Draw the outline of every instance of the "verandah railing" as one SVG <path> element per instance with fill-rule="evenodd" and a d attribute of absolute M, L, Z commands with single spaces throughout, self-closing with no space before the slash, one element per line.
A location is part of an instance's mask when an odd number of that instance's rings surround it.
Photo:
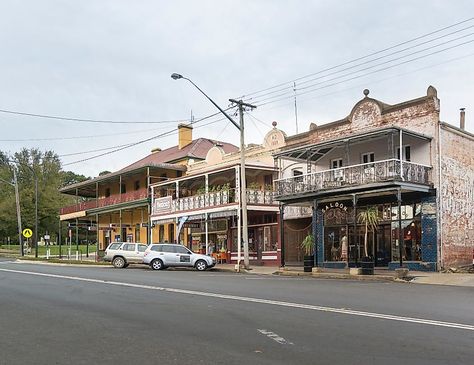
<path fill-rule="evenodd" d="M 406 161 L 401 161 L 397 159 L 390 159 L 381 161 L 349 166 L 317 172 L 276 180 L 275 185 L 276 196 L 279 197 L 323 190 L 327 190 L 350 186 L 357 186 L 374 183 L 399 180 L 426 185 L 430 183 L 430 175 L 431 167 Z"/>

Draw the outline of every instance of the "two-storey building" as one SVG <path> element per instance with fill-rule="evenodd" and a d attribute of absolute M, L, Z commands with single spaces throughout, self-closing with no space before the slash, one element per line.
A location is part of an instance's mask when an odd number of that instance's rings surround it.
<path fill-rule="evenodd" d="M 77 244 L 79 238 L 79 231 L 86 229 L 91 229 L 96 232 L 100 250 L 104 250 L 111 241 L 125 241 L 150 243 L 150 237 L 154 236 L 170 242 L 175 241 L 175 228 L 173 223 L 158 228 L 150 225 L 150 185 L 159 181 L 178 178 L 184 175 L 189 164 L 205 159 L 209 150 L 218 145 L 226 152 L 232 152 L 239 149 L 234 145 L 205 138 L 192 139 L 192 125 L 180 124 L 178 128 L 178 145 L 163 150 L 156 148 L 146 157 L 116 172 L 110 173 L 82 182 L 63 187 L 60 192 L 75 196 L 78 204 L 61 208 L 60 215 L 61 222 L 66 222 L 70 228 L 70 240 Z"/>
<path fill-rule="evenodd" d="M 152 185 L 152 207 L 151 220 L 161 233 L 165 224 L 175 224 L 177 240 L 196 252 L 208 253 L 215 256 L 221 261 L 237 263 L 238 247 L 238 228 L 241 224 L 239 204 L 240 190 L 240 152 L 227 152 L 222 145 L 216 145 L 208 151 L 205 159 L 189 165 L 186 175 Z M 279 203 L 274 200 L 273 179 L 278 174 L 271 153 L 285 145 L 285 134 L 276 127 L 275 121 L 272 128 L 266 135 L 262 145 L 248 145 L 245 150 L 245 161 L 247 196 L 249 257 L 251 265 L 278 265 L 281 260 L 280 254 L 281 246 L 279 238 Z M 164 236 L 160 234 L 152 240 L 162 242 Z"/>
<path fill-rule="evenodd" d="M 464 130 L 464 111 L 459 129 L 439 120 L 440 104 L 436 89 L 429 86 L 426 96 L 392 105 L 368 97 L 369 91 L 364 89 L 365 97 L 354 106 L 347 118 L 319 126 L 312 124 L 309 131 L 287 138 L 285 148 L 275 154 L 280 176 L 275 182 L 276 199 L 287 207 L 304 212 L 299 228 L 310 224 L 315 240 L 315 261 L 319 266 L 339 268 L 356 265 L 364 257 L 371 257 L 377 266 L 395 268 L 402 264 L 416 270 L 431 270 L 452 265 L 471 264 L 474 246 L 474 136 Z M 284 244 L 283 264 L 296 261 L 299 242 L 291 241 Z M 360 213 L 376 210 L 377 226 L 367 230 Z"/>

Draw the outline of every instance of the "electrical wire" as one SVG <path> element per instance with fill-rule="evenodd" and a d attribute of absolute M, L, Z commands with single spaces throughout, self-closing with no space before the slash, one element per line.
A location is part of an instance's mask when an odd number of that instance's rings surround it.
<path fill-rule="evenodd" d="M 162 126 L 161 128 L 157 128 L 133 131 L 114 133 L 100 134 L 84 136 L 66 137 L 62 137 L 40 138 L 18 139 L 0 139 L 0 142 L 17 142 L 38 141 L 47 141 L 68 140 L 85 139 L 94 138 L 114 136 L 123 135 L 137 134 L 142 133 L 154 131 L 167 128 Z"/>
<path fill-rule="evenodd" d="M 120 124 L 157 124 L 176 123 L 186 121 L 190 121 L 189 119 L 185 118 L 177 120 L 157 121 L 122 121 L 102 120 L 90 119 L 67 117 L 57 116 L 42 114 L 31 113 L 19 111 L 8 110 L 4 109 L 0 109 L 0 113 L 4 113 L 32 117 L 50 119 L 59 120 L 79 122 L 90 123 Z"/>
<path fill-rule="evenodd" d="M 437 51 L 402 62 L 376 70 L 360 75 L 352 77 L 336 82 L 299 93 L 296 93 L 296 96 L 300 96 L 333 86 L 366 76 L 384 71 L 389 69 L 421 59 L 427 57 L 446 51 L 452 49 L 474 42 L 474 40 L 469 40 L 471 41 L 464 42 L 460 44 L 442 49 Z M 284 97 L 266 102 L 260 104 L 256 103 L 257 107 L 259 107 L 280 101 L 280 100 L 293 99 L 295 95 L 289 95 L 291 96 Z"/>
<path fill-rule="evenodd" d="M 427 44 L 446 37 L 466 30 L 474 27 L 472 24 L 471 26 L 431 39 L 409 47 L 404 48 L 400 50 L 375 58 L 332 72 L 307 80 L 298 83 L 298 87 L 297 90 L 302 90 L 301 86 L 323 78 L 356 68 L 391 56 L 405 52 L 408 50 L 416 48 L 422 45 Z M 458 37 L 421 50 L 416 51 L 394 59 L 377 64 L 379 65 L 391 62 L 405 57 L 441 46 L 473 35 L 474 33 L 469 33 L 469 34 Z M 282 95 L 295 91 L 295 85 L 294 84 L 281 88 L 279 88 L 270 92 L 259 95 L 257 99 L 280 92 L 285 91 Z M 361 70 L 353 71 L 358 72 L 378 66 L 376 64 Z M 244 100 L 255 102 L 253 97 Z"/>
<path fill-rule="evenodd" d="M 78 155 L 91 153 L 96 152 L 104 151 L 113 149 L 118 147 L 129 146 L 133 143 L 127 143 L 129 144 L 125 144 L 108 147 L 97 149 L 86 151 L 71 153 L 66 154 L 58 155 L 58 157 L 64 157 Z"/>
<path fill-rule="evenodd" d="M 293 79 L 289 81 L 285 82 L 269 87 L 255 91 L 243 95 L 238 99 L 245 99 L 246 97 L 277 88 L 278 87 L 299 81 L 312 76 L 336 69 L 343 66 L 356 62 L 387 51 L 394 49 L 403 45 L 408 44 L 441 32 L 445 30 L 453 28 L 457 26 L 474 20 L 474 17 L 472 17 L 453 24 L 405 41 L 391 46 L 351 60 L 342 63 L 304 76 Z"/>
<path fill-rule="evenodd" d="M 372 84 L 379 83 L 412 74 L 423 70 L 432 68 L 436 67 L 453 62 L 466 58 L 474 56 L 474 53 L 469 53 L 469 54 L 454 58 L 427 66 L 423 67 L 407 72 L 390 76 L 382 79 L 371 81 Z M 351 90 L 355 90 L 368 85 L 365 83 L 363 84 L 359 84 L 352 87 L 341 90 L 337 90 L 332 92 L 314 96 L 300 98 L 299 104 L 316 99 L 320 99 L 337 94 Z M 288 104 L 284 104 L 269 108 L 264 108 L 265 111 L 276 109 L 286 106 Z M 293 102 L 291 100 L 291 106 L 293 106 Z M 278 102 L 275 103 L 278 104 Z"/>
<path fill-rule="evenodd" d="M 255 122 L 256 118 L 251 114 L 246 111 L 245 113 L 250 117 L 250 121 L 252 122 L 256 129 L 260 134 L 264 139 L 265 137 L 265 135 L 257 125 Z"/>
<path fill-rule="evenodd" d="M 430 50 L 444 44 L 448 44 L 452 41 L 448 41 L 438 45 L 429 47 L 424 49 L 420 50 L 395 58 L 369 66 L 359 70 L 341 75 L 319 82 L 303 87 L 296 89 L 300 91 L 310 89 L 318 85 L 323 85 L 329 82 L 337 80 L 347 76 L 349 76 L 386 64 L 423 52 Z M 373 72 L 378 72 L 386 70 L 386 69 L 395 67 L 427 57 L 455 48 L 468 44 L 473 42 L 474 40 L 470 40 L 453 46 L 447 47 L 438 51 L 430 53 L 391 66 Z M 261 103 L 281 97 L 286 95 L 290 93 L 290 91 L 282 93 L 278 95 L 264 99 L 253 102 L 258 106 L 260 102 Z M 286 96 L 289 98 L 293 98 L 295 94 L 293 90 L 291 90 L 291 95 Z M 305 94 L 304 92 L 300 92 L 296 91 L 296 96 Z M 365 76 L 371 73 L 367 73 L 361 76 Z M 469 36 L 474 35 L 472 32 Z M 334 84 L 328 85 L 333 86 Z"/>
<path fill-rule="evenodd" d="M 78 160 L 72 162 L 64 163 L 63 166 L 66 166 L 79 163 L 84 162 L 101 157 L 117 152 L 121 151 L 128 148 L 148 142 L 152 140 L 172 135 L 177 133 L 178 129 L 177 128 L 145 139 L 125 145 L 119 146 L 111 151 L 100 154 L 86 158 Z M 202 127 L 222 121 L 227 118 L 220 118 L 220 119 L 213 121 L 207 123 L 196 127 L 196 129 Z M 193 124 L 200 122 L 205 119 L 200 119 L 202 120 L 195 121 Z"/>

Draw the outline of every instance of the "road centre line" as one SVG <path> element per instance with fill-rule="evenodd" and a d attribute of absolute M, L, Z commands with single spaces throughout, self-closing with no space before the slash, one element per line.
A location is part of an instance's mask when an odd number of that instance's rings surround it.
<path fill-rule="evenodd" d="M 421 324 L 441 327 L 445 327 L 465 330 L 474 331 L 474 325 L 433 320 L 369 312 L 330 307 L 296 303 L 272 300 L 215 293 L 190 290 L 129 283 L 79 277 L 25 271 L 0 268 L 0 271 L 28 275 L 78 281 L 117 286 L 162 291 L 172 293 L 224 299 L 245 302 L 265 304 L 291 308 L 295 308 L 311 310 L 323 312 L 349 315 L 411 323 Z"/>

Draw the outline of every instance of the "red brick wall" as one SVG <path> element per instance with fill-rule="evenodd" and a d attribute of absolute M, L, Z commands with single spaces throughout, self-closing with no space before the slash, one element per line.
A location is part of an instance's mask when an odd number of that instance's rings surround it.
<path fill-rule="evenodd" d="M 472 264 L 472 258 L 474 247 L 474 137 L 470 137 L 449 127 L 441 126 L 441 193 L 442 235 L 442 265 L 446 267 Z"/>

